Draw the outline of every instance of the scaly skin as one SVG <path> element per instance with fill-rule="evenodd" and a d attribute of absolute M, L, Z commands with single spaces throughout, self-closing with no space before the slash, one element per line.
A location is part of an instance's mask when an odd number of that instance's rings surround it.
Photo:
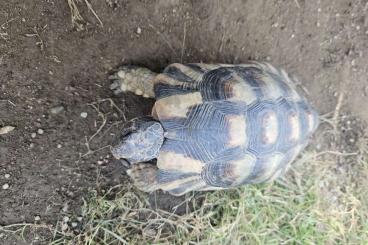
<path fill-rule="evenodd" d="M 153 87 L 153 83 L 156 73 L 153 72 L 146 68 L 133 66 L 124 66 L 119 68 L 118 72 L 110 76 L 109 79 L 113 81 L 110 87 L 116 95 L 122 92 L 132 92 L 137 95 L 142 96 L 148 98 L 155 98 Z"/>

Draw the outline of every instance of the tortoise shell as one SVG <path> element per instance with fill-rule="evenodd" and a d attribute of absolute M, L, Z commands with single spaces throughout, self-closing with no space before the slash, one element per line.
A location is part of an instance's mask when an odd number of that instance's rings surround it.
<path fill-rule="evenodd" d="M 267 63 L 252 62 L 245 64 L 236 65 L 182 64 L 171 64 L 160 74 L 156 76 L 154 83 L 154 93 L 157 98 L 151 115 L 163 125 L 165 139 L 157 158 L 158 178 L 161 183 L 168 183 L 161 188 L 173 194 L 181 194 L 189 190 L 204 190 L 220 188 L 227 188 L 249 183 L 258 183 L 272 180 L 280 175 L 307 144 L 308 139 L 318 126 L 318 115 L 308 102 L 296 91 L 294 82 L 285 71 L 277 69 Z"/>

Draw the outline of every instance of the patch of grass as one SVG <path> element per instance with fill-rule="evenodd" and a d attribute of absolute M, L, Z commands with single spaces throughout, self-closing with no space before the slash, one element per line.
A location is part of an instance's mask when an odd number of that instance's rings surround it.
<path fill-rule="evenodd" d="M 285 244 L 328 244 L 337 243 L 362 244 L 368 240 L 368 224 L 367 183 L 368 177 L 367 148 L 367 140 L 361 142 L 361 152 L 357 155 L 351 156 L 357 161 L 342 170 L 336 164 L 338 158 L 346 158 L 334 152 L 317 152 L 306 151 L 290 170 L 285 178 L 271 184 L 248 186 L 232 190 L 203 193 L 200 197 L 203 201 L 200 206 L 188 198 L 187 205 L 193 205 L 195 209 L 182 215 L 178 215 L 161 210 L 155 210 L 146 200 L 146 195 L 136 190 L 128 183 L 117 187 L 105 195 L 99 196 L 94 191 L 91 198 L 85 202 L 83 209 L 83 227 L 77 234 L 71 230 L 57 232 L 53 244 Z M 111 200 L 111 193 L 118 189 L 119 191 Z"/>

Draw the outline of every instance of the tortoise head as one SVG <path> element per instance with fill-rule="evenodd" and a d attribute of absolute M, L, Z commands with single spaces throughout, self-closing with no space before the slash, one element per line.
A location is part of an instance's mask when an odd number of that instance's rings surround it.
<path fill-rule="evenodd" d="M 118 144 L 111 149 L 112 153 L 115 158 L 119 159 L 123 158 L 131 163 L 143 162 L 151 160 L 157 157 L 164 140 L 164 131 L 162 125 L 157 121 L 150 117 L 143 117 L 139 118 L 136 118 L 129 121 L 123 126 L 121 137 Z"/>

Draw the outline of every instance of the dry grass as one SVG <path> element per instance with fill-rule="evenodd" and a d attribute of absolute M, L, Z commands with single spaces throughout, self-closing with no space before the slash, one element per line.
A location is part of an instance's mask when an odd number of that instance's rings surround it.
<path fill-rule="evenodd" d="M 73 27 L 75 27 L 78 31 L 83 30 L 86 22 L 85 20 L 80 13 L 78 6 L 78 2 L 79 3 L 83 2 L 89 11 L 92 13 L 99 23 L 100 26 L 103 27 L 103 23 L 97 14 L 93 7 L 88 0 L 67 0 L 68 5 L 70 9 L 71 15 L 71 20 Z"/>
<path fill-rule="evenodd" d="M 360 244 L 364 244 L 368 239 L 368 202 L 366 197 L 368 193 L 368 137 L 362 135 L 356 144 L 357 151 L 353 154 L 340 152 L 335 149 L 319 150 L 307 149 L 289 170 L 287 176 L 271 184 L 251 185 L 232 190 L 202 193 L 195 198 L 187 198 L 185 203 L 187 208 L 184 214 L 179 215 L 152 207 L 147 200 L 147 195 L 137 190 L 128 182 L 115 187 L 103 195 L 93 191 L 82 207 L 80 227 L 72 228 L 71 223 L 76 217 L 66 222 L 61 221 L 54 231 L 52 244 L 200 244 Z M 336 133 L 331 125 L 331 129 L 318 133 L 324 137 L 326 132 Z M 200 206 L 197 200 L 201 200 Z"/>
<path fill-rule="evenodd" d="M 368 204 L 366 199 L 368 179 L 368 138 L 362 137 L 357 144 L 359 151 L 355 154 L 343 153 L 329 150 L 319 152 L 308 150 L 293 164 L 286 177 L 272 184 L 248 186 L 233 190 L 204 193 L 200 194 L 203 203 L 197 206 L 193 199 L 187 199 L 187 206 L 194 205 L 194 211 L 188 211 L 181 216 L 166 211 L 154 209 L 146 200 L 146 195 L 136 190 L 128 182 L 116 187 L 103 196 L 93 192 L 91 198 L 85 202 L 83 209 L 84 226 L 77 234 L 71 230 L 56 232 L 53 244 L 282 244 L 331 244 L 335 243 L 362 244 L 368 240 Z M 342 167 L 337 164 L 347 161 Z M 111 193 L 119 190 L 112 198 Z"/>

